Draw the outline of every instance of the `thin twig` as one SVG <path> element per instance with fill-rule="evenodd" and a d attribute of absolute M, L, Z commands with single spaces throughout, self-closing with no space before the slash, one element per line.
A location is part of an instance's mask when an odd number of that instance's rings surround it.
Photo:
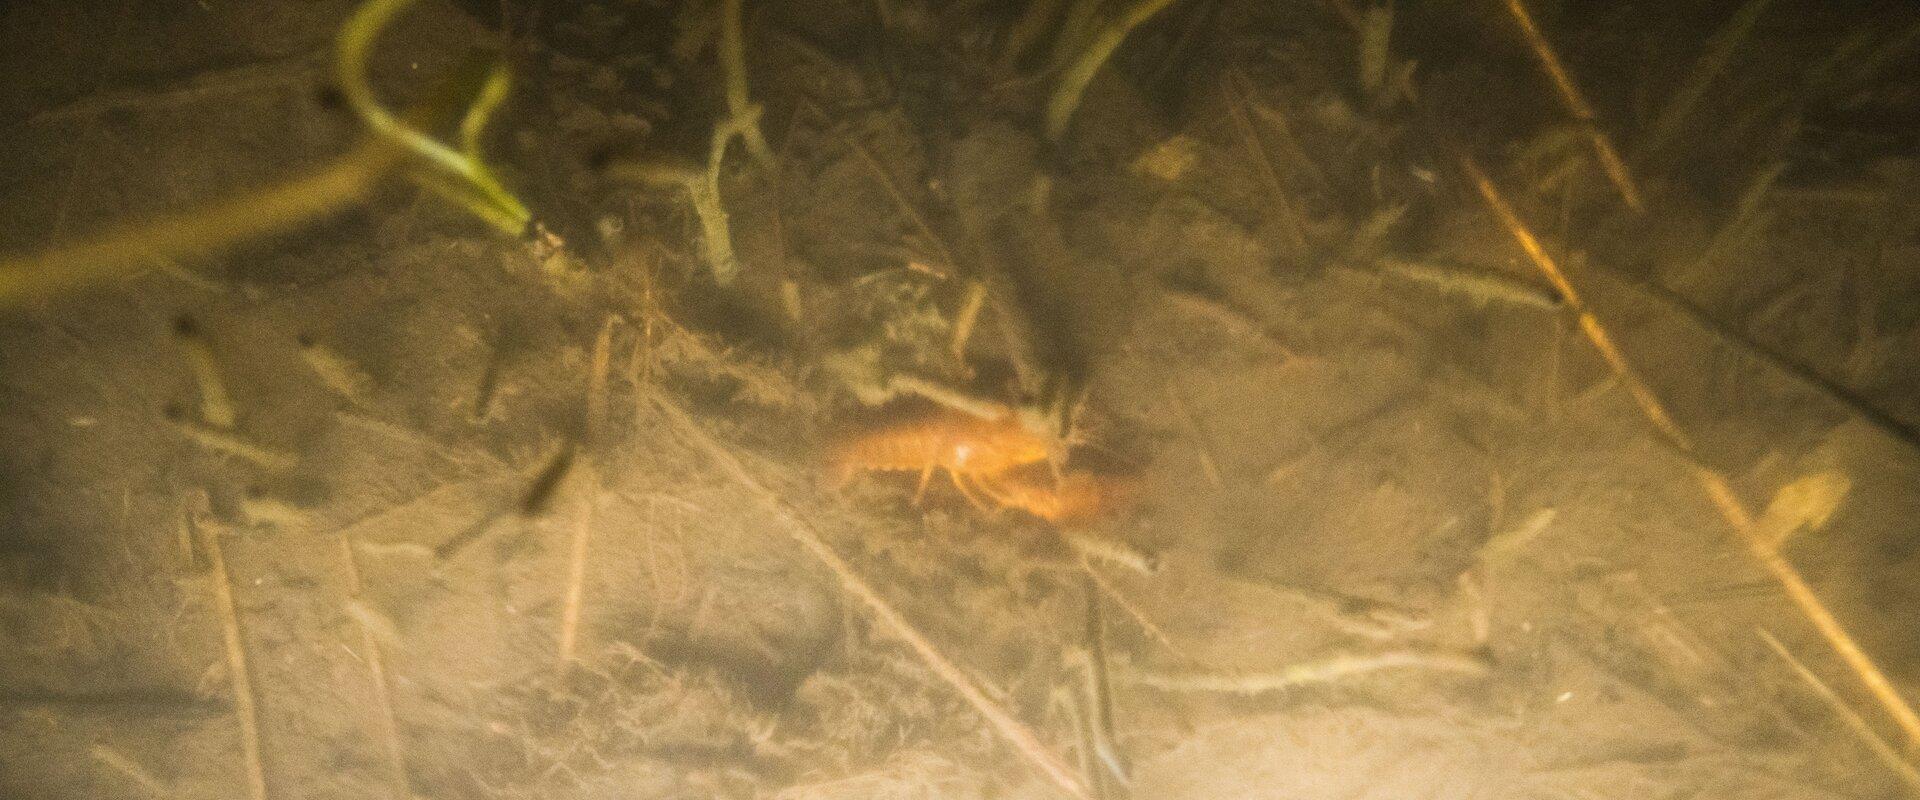
<path fill-rule="evenodd" d="M 356 405 L 366 404 L 376 389 L 377 384 L 373 377 L 346 356 L 323 343 L 308 337 L 302 337 L 299 342 L 301 358 L 327 388 Z"/>
<path fill-rule="evenodd" d="M 1311 245 L 1307 238 L 1305 224 L 1298 210 L 1291 200 L 1246 113 L 1244 106 L 1251 102 L 1250 96 L 1242 92 L 1236 82 L 1229 78 L 1222 82 L 1228 94 L 1227 104 L 1228 110 L 1250 159 L 1257 165 L 1276 208 L 1283 230 L 1296 257 L 1308 257 L 1311 253 Z"/>
<path fill-rule="evenodd" d="M 213 525 L 202 525 L 202 543 L 209 560 L 216 610 L 220 615 L 229 675 L 232 687 L 235 716 L 241 738 L 243 762 L 250 800 L 268 800 L 259 726 L 259 713 L 243 637 L 232 591 L 231 577 L 226 564 L 220 540 L 221 533 Z"/>
<path fill-rule="evenodd" d="M 1126 758 L 1116 750 L 1112 691 L 1105 639 L 1105 624 L 1100 609 L 1100 592 L 1091 570 L 1086 570 L 1084 585 L 1087 607 L 1085 630 L 1087 657 L 1088 719 L 1094 734 L 1093 744 L 1100 761 L 1114 779 L 1124 786 L 1130 781 Z"/>
<path fill-rule="evenodd" d="M 987 287 L 984 281 L 974 280 L 968 282 L 961 306 L 955 315 L 949 346 L 950 355 L 958 361 L 965 362 L 966 350 L 980 313 L 987 297 Z"/>
<path fill-rule="evenodd" d="M 936 676 L 949 685 L 993 727 L 1015 750 L 1069 796 L 1085 800 L 1090 797 L 1071 767 L 1054 754 L 1031 729 L 993 701 L 962 669 L 951 661 L 826 543 L 816 529 L 799 511 L 752 475 L 742 462 L 696 423 L 678 404 L 659 392 L 651 392 L 653 403 L 682 437 L 767 508 L 781 522 L 785 532 L 832 573 L 846 593 L 865 606 L 879 624 L 909 646 Z"/>
<path fill-rule="evenodd" d="M 579 494 L 575 513 L 558 646 L 558 662 L 563 671 L 572 661 L 578 638 L 578 632 L 583 606 L 585 578 L 592 530 L 594 526 L 598 495 L 598 482 L 595 469 L 590 459 L 582 459 L 574 476 Z"/>
<path fill-rule="evenodd" d="M 1618 151 L 1607 134 L 1598 127 L 1598 115 L 1582 94 L 1521 0 L 1506 0 L 1507 8 L 1521 28 L 1529 45 L 1547 73 L 1567 110 L 1586 130 L 1603 170 L 1619 192 L 1627 206 L 1637 213 L 1645 211 L 1642 195 Z"/>
<path fill-rule="evenodd" d="M 940 236 L 936 234 L 920 211 L 904 194 L 890 174 L 861 142 L 848 135 L 846 141 L 852 151 L 873 174 L 895 204 L 934 249 L 947 271 L 952 272 L 957 266 L 953 253 Z"/>
<path fill-rule="evenodd" d="M 362 657 L 366 663 L 376 703 L 378 734 L 387 759 L 388 778 L 395 800 L 408 800 L 412 795 L 406 759 L 392 697 L 392 692 L 379 633 L 368 620 L 358 615 L 350 615 L 355 617 L 361 633 Z M 337 535 L 350 602 L 360 602 L 364 587 L 352 541 L 344 530 Z"/>
<path fill-rule="evenodd" d="M 1920 718 L 1871 657 L 1862 648 L 1794 566 L 1779 553 L 1724 476 L 1694 459 L 1695 445 L 1628 362 L 1560 268 L 1474 160 L 1463 155 L 1460 162 L 1486 202 L 1531 261 L 1553 283 L 1587 337 L 1655 429 L 1675 449 L 1688 458 L 1693 475 L 1716 508 L 1759 563 L 1776 580 L 1795 605 L 1848 666 L 1907 737 L 1908 746 L 1920 746 Z"/>
<path fill-rule="evenodd" d="M 1214 490 L 1221 489 L 1224 485 L 1224 479 L 1213 452 L 1213 445 L 1206 431 L 1200 424 L 1178 389 L 1169 384 L 1167 391 L 1167 396 L 1177 419 L 1193 442 L 1199 459 L 1202 472 Z"/>
<path fill-rule="evenodd" d="M 1920 771 L 1907 761 L 1854 710 L 1840 697 L 1838 693 L 1788 650 L 1777 638 L 1764 628 L 1756 628 L 1756 633 L 1778 657 L 1824 701 L 1841 720 L 1908 789 L 1920 795 Z"/>
<path fill-rule="evenodd" d="M 1725 73 L 1735 50 L 1744 42 L 1771 0 L 1748 0 L 1713 37 L 1686 78 L 1674 91 L 1655 118 L 1644 141 L 1636 144 L 1636 153 L 1644 167 L 1646 157 L 1659 154 L 1679 131 L 1681 126 L 1699 105 L 1717 80 Z"/>
<path fill-rule="evenodd" d="M 209 341 L 191 316 L 183 315 L 174 320 L 173 336 L 186 359 L 201 394 L 201 417 L 207 424 L 220 429 L 233 429 L 237 423 L 237 412 L 223 377 L 218 358 Z"/>
<path fill-rule="evenodd" d="M 1045 131 L 1048 139 L 1057 142 L 1063 137 L 1089 83 L 1133 30 L 1171 5 L 1175 0 L 1136 0 L 1099 31 L 1083 51 L 1079 53 L 1065 70 L 1045 111 Z"/>
<path fill-rule="evenodd" d="M 149 795 L 158 798 L 170 798 L 176 796 L 173 789 L 153 776 L 147 769 L 134 760 L 103 744 L 95 744 L 90 748 L 89 753 L 95 761 L 116 771 L 138 786 Z"/>
<path fill-rule="evenodd" d="M 617 316 L 609 313 L 596 338 L 590 364 L 584 407 L 585 411 L 582 436 L 584 442 L 593 443 L 603 433 L 608 420 L 607 409 L 608 380 L 610 373 L 612 341 Z"/>
<path fill-rule="evenodd" d="M 214 428 L 202 422 L 180 415 L 170 414 L 167 421 L 186 438 L 205 449 L 239 458 L 269 471 L 280 472 L 290 471 L 298 464 L 298 460 L 293 454 L 247 440 L 230 431 Z"/>
<path fill-rule="evenodd" d="M 1396 668 L 1412 668 L 1474 676 L 1485 675 L 1490 667 L 1484 660 L 1470 655 L 1442 652 L 1408 651 L 1392 651 L 1365 655 L 1346 655 L 1292 665 L 1273 671 L 1159 671 L 1133 670 L 1123 674 L 1123 680 L 1136 685 L 1172 691 L 1215 692 L 1242 695 L 1256 695 L 1288 690 L 1311 684 L 1329 683 L 1352 676 Z"/>

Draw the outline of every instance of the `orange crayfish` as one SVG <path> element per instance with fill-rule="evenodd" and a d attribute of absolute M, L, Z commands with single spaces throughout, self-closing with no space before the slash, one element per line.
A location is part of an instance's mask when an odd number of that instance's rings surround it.
<path fill-rule="evenodd" d="M 1033 465 L 1051 461 L 1062 451 L 1058 440 L 1036 433 L 1013 417 L 984 419 L 957 411 L 943 409 L 880 424 L 842 438 L 829 450 L 828 471 L 835 486 L 843 485 L 862 472 L 918 472 L 920 477 L 913 500 L 919 503 L 935 471 L 945 471 L 960 494 L 979 509 L 989 510 L 988 499 L 1001 507 L 1016 508 L 1054 523 L 1084 522 L 1105 512 L 1125 493 L 1117 480 L 1090 473 L 1031 469 Z"/>

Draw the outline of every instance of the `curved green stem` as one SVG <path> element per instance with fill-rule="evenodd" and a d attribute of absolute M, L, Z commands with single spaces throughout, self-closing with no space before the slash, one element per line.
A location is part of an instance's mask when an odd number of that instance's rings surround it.
<path fill-rule="evenodd" d="M 1087 85 L 1130 33 L 1134 29 L 1172 4 L 1176 0 L 1137 0 L 1102 30 L 1064 73 L 1046 109 L 1045 130 L 1048 139 L 1058 141 L 1063 137 Z"/>
<path fill-rule="evenodd" d="M 367 59 L 376 38 L 403 11 L 415 0 L 367 0 L 344 25 L 337 46 L 337 71 L 341 90 L 348 103 L 375 136 L 417 156 L 427 170 L 442 173 L 434 178 L 422 178 L 429 188 L 458 203 L 503 231 L 518 236 L 526 231 L 532 214 L 484 165 L 478 154 L 479 140 L 493 114 L 505 98 L 508 84 L 504 68 L 495 68 L 461 123 L 461 151 L 405 123 L 380 104 L 371 87 L 367 73 Z M 448 185 L 464 185 L 450 192 Z"/>
<path fill-rule="evenodd" d="M 60 247 L 31 256 L 0 259 L 0 306 L 70 291 L 132 273 L 154 259 L 212 252 L 238 241 L 284 232 L 306 222 L 361 200 L 394 163 L 400 154 L 381 143 L 370 142 L 331 164 L 305 176 L 260 191 L 247 193 L 188 213 L 125 227 L 91 240 Z"/>

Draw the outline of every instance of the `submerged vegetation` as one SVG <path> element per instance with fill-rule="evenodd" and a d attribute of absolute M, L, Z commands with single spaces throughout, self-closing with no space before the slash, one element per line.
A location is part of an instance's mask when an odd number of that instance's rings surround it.
<path fill-rule="evenodd" d="M 239 753 L 247 796 L 1199 797 L 1429 792 L 1416 742 L 1473 765 L 1465 793 L 1586 796 L 1597 763 L 1664 792 L 1724 779 L 1738 797 L 1805 783 L 1914 790 L 1911 613 L 1884 611 L 1916 563 L 1902 503 L 1918 507 L 1920 300 L 1920 140 L 1899 125 L 1920 120 L 1920 18 L 1794 31 L 1787 0 L 1673 9 L 1501 0 L 1444 8 L 1337 0 L 1033 0 L 1018 6 L 904 1 L 467 4 L 500 26 L 401 112 L 381 100 L 378 53 L 411 53 L 423 27 L 483 36 L 451 6 L 364 0 L 329 33 L 331 84 L 357 139 L 321 167 L 219 201 L 0 259 L 0 319 L 114 365 L 110 380 L 33 357 L 0 421 L 23 431 L 22 551 L 83 528 L 61 570 L 114 559 L 171 578 L 158 602 L 138 580 L 0 584 L 19 680 L 63 680 L 120 635 L 137 683 L 199 672 L 195 726 L 178 752 Z M 86 762 L 151 795 L 226 796 L 230 761 L 153 771 L 100 736 Z M 257 253 L 335 216 L 351 216 L 286 281 Z M 164 314 L 163 356 L 93 347 L 126 316 Z M 89 709 L 95 694 L 0 683 L 0 708 Z M 217 621 L 154 650 L 118 602 L 155 618 Z M 381 190 L 404 181 L 431 196 L 404 208 Z M 249 253 L 228 276 L 191 265 Z M 156 263 L 187 280 L 152 288 Z"/>

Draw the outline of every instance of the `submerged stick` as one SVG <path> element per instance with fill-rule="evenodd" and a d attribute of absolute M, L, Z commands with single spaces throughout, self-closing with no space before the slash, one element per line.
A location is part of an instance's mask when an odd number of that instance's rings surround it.
<path fill-rule="evenodd" d="M 344 398 L 356 404 L 365 404 L 375 392 L 376 380 L 356 363 L 335 349 L 311 337 L 301 336 L 297 342 L 302 360 L 327 388 Z"/>
<path fill-rule="evenodd" d="M 169 408 L 166 420 L 187 439 L 207 450 L 236 457 L 273 472 L 289 472 L 298 465 L 298 458 L 293 454 L 248 440 L 231 431 L 214 427 L 186 417 L 184 411 Z"/>
<path fill-rule="evenodd" d="M 1411 668 L 1473 676 L 1485 675 L 1489 668 L 1485 660 L 1468 655 L 1442 652 L 1393 651 L 1366 655 L 1346 655 L 1297 664 L 1273 671 L 1193 671 L 1163 672 L 1136 670 L 1125 673 L 1123 679 L 1136 685 L 1172 691 L 1212 692 L 1251 696 L 1287 690 L 1314 684 L 1327 683 L 1349 677 L 1390 669 Z"/>
<path fill-rule="evenodd" d="M 825 542 L 816 528 L 783 498 L 752 475 L 742 462 L 696 423 L 677 403 L 657 392 L 652 393 L 653 404 L 685 439 L 777 517 L 788 535 L 835 576 L 843 591 L 862 604 L 881 626 L 910 647 L 933 674 L 954 689 L 1020 755 L 1071 797 L 1087 800 L 1090 796 L 1073 769 L 1056 755 L 1026 726 L 982 691 L 965 671 L 951 661 Z"/>
<path fill-rule="evenodd" d="M 1821 679 L 1765 628 L 1756 628 L 1756 633 L 1775 654 L 1830 707 L 1835 714 L 1910 791 L 1920 794 L 1920 771 L 1907 761 L 1855 711 L 1839 695 L 1834 689 Z"/>
<path fill-rule="evenodd" d="M 720 179 L 725 155 L 733 138 L 744 133 L 743 123 L 756 121 L 761 110 L 754 106 L 745 117 L 731 117 L 717 123 L 710 137 L 708 157 L 704 170 L 692 163 L 621 160 L 608 164 L 604 171 L 609 177 L 659 187 L 677 187 L 684 192 L 702 227 L 703 252 L 716 286 L 729 286 L 738 276 L 741 266 L 733 247 L 729 213 L 725 208 Z"/>
<path fill-rule="evenodd" d="M 228 669 L 233 695 L 235 718 L 240 730 L 243 762 L 250 800 L 267 800 L 268 795 L 259 727 L 259 713 L 243 637 L 231 586 L 231 579 L 220 542 L 220 532 L 211 525 L 202 528 L 202 541 L 208 555 L 216 610 L 220 615 Z"/>
<path fill-rule="evenodd" d="M 387 759 L 388 780 L 396 800 L 407 800 L 412 794 L 405 753 L 393 704 L 392 693 L 379 631 L 367 617 L 350 613 L 355 619 L 361 634 L 362 656 L 368 670 L 370 683 L 374 691 L 378 714 L 379 737 Z M 359 603 L 364 587 L 353 545 L 346 533 L 342 532 L 337 537 L 340 548 L 350 603 Z"/>
<path fill-rule="evenodd" d="M 1228 110 L 1250 159 L 1256 164 L 1277 210 L 1282 227 L 1295 256 L 1305 258 L 1313 252 L 1306 232 L 1307 228 L 1303 218 L 1278 175 L 1246 113 L 1245 106 L 1252 102 L 1252 95 L 1230 77 L 1222 84 L 1228 95 L 1227 102 Z"/>
<path fill-rule="evenodd" d="M 1629 208 L 1638 214 L 1645 210 L 1642 196 L 1623 159 L 1607 134 L 1598 127 L 1598 114 L 1580 91 L 1521 0 L 1506 0 L 1506 6 L 1520 27 L 1530 47 L 1548 75 L 1567 110 L 1585 128 L 1602 168 Z"/>
<path fill-rule="evenodd" d="M 1778 582 L 1791 601 L 1850 668 L 1907 738 L 1908 747 L 1920 746 L 1920 717 L 1794 566 L 1780 554 L 1725 476 L 1693 459 L 1695 445 L 1628 362 L 1553 259 L 1473 159 L 1461 155 L 1460 162 L 1485 201 L 1530 260 L 1556 288 L 1582 330 L 1655 429 L 1673 447 L 1687 457 L 1695 479 L 1753 557 Z"/>
<path fill-rule="evenodd" d="M 1679 132 L 1681 126 L 1699 105 L 1715 82 L 1726 72 L 1732 55 L 1745 40 L 1760 16 L 1772 0 L 1748 0 L 1715 35 L 1697 61 L 1684 82 L 1676 89 L 1655 119 L 1644 142 L 1634 148 L 1644 167 L 1645 157 L 1659 153 Z"/>
<path fill-rule="evenodd" d="M 94 744 L 88 752 L 94 760 L 114 770 L 138 786 L 150 796 L 158 798 L 172 798 L 175 794 L 172 788 L 155 777 L 139 763 L 104 744 Z"/>
<path fill-rule="evenodd" d="M 217 357 L 210 343 L 191 316 L 183 315 L 175 319 L 172 335 L 185 356 L 201 395 L 201 417 L 207 424 L 220 429 L 233 429 L 237 423 L 237 411 L 226 386 Z"/>
<path fill-rule="evenodd" d="M 1114 719 L 1114 706 L 1105 638 L 1105 625 L 1100 609 L 1100 592 L 1090 569 L 1084 573 L 1084 592 L 1087 604 L 1085 623 L 1085 644 L 1087 655 L 1088 724 L 1094 735 L 1092 742 L 1100 761 L 1112 778 L 1124 786 L 1131 782 L 1128 761 L 1117 749 Z"/>
<path fill-rule="evenodd" d="M 575 479 L 580 490 L 574 515 L 558 643 L 558 664 L 563 671 L 572 661 L 577 642 L 584 601 L 585 580 L 591 535 L 595 522 L 597 502 L 598 481 L 591 461 L 584 461 L 579 465 Z"/>

